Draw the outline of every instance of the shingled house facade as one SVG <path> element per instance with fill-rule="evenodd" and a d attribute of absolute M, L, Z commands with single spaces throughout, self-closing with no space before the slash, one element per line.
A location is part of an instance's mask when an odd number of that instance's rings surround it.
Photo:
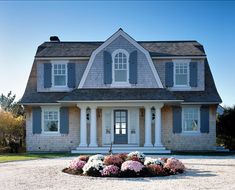
<path fill-rule="evenodd" d="M 120 29 L 104 42 L 62 42 L 56 38 L 44 43 L 38 47 L 25 92 L 21 100 L 26 110 L 26 137 L 27 151 L 71 151 L 75 153 L 106 153 L 112 143 L 114 152 L 124 152 L 137 150 L 148 153 L 166 153 L 172 150 L 179 151 L 191 151 L 214 150 L 216 138 L 216 109 L 221 100 L 216 89 L 203 46 L 196 41 L 136 41 L 121 29 Z"/>

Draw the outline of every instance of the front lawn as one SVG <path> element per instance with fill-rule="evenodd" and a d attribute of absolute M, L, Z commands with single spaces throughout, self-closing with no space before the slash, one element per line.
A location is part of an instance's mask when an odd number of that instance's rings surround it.
<path fill-rule="evenodd" d="M 1 154 L 0 155 L 0 163 L 12 161 L 30 160 L 36 159 L 49 158 L 53 158 L 69 156 L 75 156 L 68 153 L 44 153 L 38 154 L 34 153 L 36 154 L 24 153 L 3 153 Z"/>

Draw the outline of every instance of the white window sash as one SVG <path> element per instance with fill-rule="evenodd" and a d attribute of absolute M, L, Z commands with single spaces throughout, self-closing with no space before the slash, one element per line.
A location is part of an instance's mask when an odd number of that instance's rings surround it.
<path fill-rule="evenodd" d="M 60 112 L 59 107 L 42 107 L 42 119 L 41 117 L 42 123 L 42 133 L 45 134 L 59 134 L 60 132 Z M 45 128 L 46 127 L 45 124 L 45 112 L 51 112 L 49 111 L 53 112 L 57 112 L 57 120 L 58 122 L 57 131 L 46 131 Z M 49 121 L 49 119 L 46 120 Z M 53 119 L 52 121 L 54 121 Z"/>
<path fill-rule="evenodd" d="M 112 82 L 111 86 L 130 86 L 129 79 L 129 54 L 126 50 L 122 49 L 117 49 L 119 50 L 115 50 L 112 54 L 112 58 L 113 62 L 112 67 Z M 121 63 L 118 63 L 118 69 L 115 69 L 115 57 L 118 53 L 122 53 L 126 55 L 126 69 L 120 69 L 119 68 L 119 64 Z M 115 71 L 123 71 L 121 70 L 126 71 L 126 81 L 115 81 Z M 123 68 L 123 62 L 122 64 L 122 68 Z"/>
<path fill-rule="evenodd" d="M 181 59 L 183 60 L 178 59 L 180 60 L 176 59 L 178 60 L 173 60 L 174 68 L 173 72 L 174 78 L 173 76 L 174 80 L 174 87 L 181 88 L 190 87 L 189 81 L 190 77 L 189 64 L 191 60 L 187 59 Z M 176 84 L 176 75 L 182 75 L 180 74 L 176 74 L 176 66 L 180 65 L 181 64 L 185 65 L 186 63 L 187 69 L 187 74 L 186 72 L 187 78 L 186 84 L 182 85 L 178 84 Z"/>
<path fill-rule="evenodd" d="M 182 133 L 185 134 L 192 134 L 196 133 L 195 134 L 200 132 L 200 107 L 198 106 L 183 106 L 182 109 Z M 188 121 L 189 119 L 185 119 L 185 112 L 187 108 L 189 108 L 196 109 L 197 113 L 197 118 L 194 118 L 194 114 L 195 115 L 193 112 L 193 117 L 191 121 L 195 120 L 199 121 L 197 123 L 197 130 L 185 130 L 185 122 L 186 120 Z"/>
<path fill-rule="evenodd" d="M 51 61 L 52 63 L 52 76 L 51 74 L 52 78 L 52 88 L 66 88 L 68 87 L 67 82 L 68 84 L 68 74 L 67 65 L 68 61 L 63 61 L 59 60 L 57 61 Z M 61 65 L 62 68 L 62 65 L 65 65 L 65 74 L 54 74 L 55 66 L 56 64 L 58 68 L 58 65 Z M 55 82 L 55 76 L 64 76 L 65 78 L 65 85 L 56 85 Z"/>

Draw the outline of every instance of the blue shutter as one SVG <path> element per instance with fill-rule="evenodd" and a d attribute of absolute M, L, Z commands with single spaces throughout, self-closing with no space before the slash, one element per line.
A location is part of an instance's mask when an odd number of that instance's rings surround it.
<path fill-rule="evenodd" d="M 132 84 L 137 84 L 137 52 L 136 50 L 130 53 L 129 62 L 129 82 Z"/>
<path fill-rule="evenodd" d="M 68 107 L 61 107 L 60 110 L 60 133 L 63 134 L 68 134 L 69 132 L 69 111 Z"/>
<path fill-rule="evenodd" d="M 107 84 L 111 84 L 112 82 L 112 58 L 111 54 L 107 51 L 104 51 L 103 54 L 104 71 L 104 83 Z"/>
<path fill-rule="evenodd" d="M 180 107 L 173 107 L 173 133 L 181 133 L 182 131 L 182 108 Z"/>
<path fill-rule="evenodd" d="M 190 62 L 190 86 L 193 87 L 197 87 L 197 82 L 198 78 L 197 77 L 197 71 L 198 73 L 197 69 L 198 71 L 197 66 L 198 65 L 197 62 Z"/>
<path fill-rule="evenodd" d="M 75 88 L 76 83 L 75 74 L 75 63 L 68 63 L 67 67 L 68 71 L 68 87 L 71 88 Z"/>
<path fill-rule="evenodd" d="M 202 106 L 200 109 L 200 122 L 201 120 L 200 125 L 200 129 L 201 133 L 209 133 L 209 106 Z"/>
<path fill-rule="evenodd" d="M 52 76 L 51 78 L 52 72 L 52 64 L 50 63 L 45 63 L 44 66 L 44 88 L 50 88 L 52 85 Z"/>
<path fill-rule="evenodd" d="M 41 127 L 41 109 L 40 107 L 36 107 L 32 109 L 32 114 L 33 112 L 32 119 L 33 117 L 32 121 L 33 120 L 32 124 L 33 126 L 32 125 L 33 129 L 33 134 L 40 134 L 42 130 Z"/>
<path fill-rule="evenodd" d="M 173 62 L 167 62 L 165 65 L 165 83 L 166 87 L 173 87 L 173 76 L 174 78 L 173 74 L 174 76 L 173 71 Z"/>

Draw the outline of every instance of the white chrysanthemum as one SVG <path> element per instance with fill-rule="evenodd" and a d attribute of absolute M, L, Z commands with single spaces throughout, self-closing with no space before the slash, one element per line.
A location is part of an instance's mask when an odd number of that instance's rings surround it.
<path fill-rule="evenodd" d="M 144 162 L 145 160 L 145 156 L 142 152 L 136 151 L 134 152 L 130 152 L 127 157 L 130 158 L 134 156 L 136 156 L 140 161 Z"/>
<path fill-rule="evenodd" d="M 150 157 L 146 157 L 145 160 L 144 165 L 147 165 L 145 166 L 152 164 L 162 165 L 165 163 L 159 159 L 155 159 Z"/>
<path fill-rule="evenodd" d="M 88 170 L 89 171 L 91 168 L 94 168 L 99 171 L 101 172 L 104 167 L 104 165 L 102 161 L 100 160 L 93 160 L 91 161 L 86 163 L 82 169 L 83 169 L 83 173 L 86 174 Z"/>
<path fill-rule="evenodd" d="M 92 162 L 96 160 L 98 160 L 103 161 L 104 159 L 104 155 L 100 154 L 95 155 L 91 156 L 90 155 L 88 162 Z"/>

